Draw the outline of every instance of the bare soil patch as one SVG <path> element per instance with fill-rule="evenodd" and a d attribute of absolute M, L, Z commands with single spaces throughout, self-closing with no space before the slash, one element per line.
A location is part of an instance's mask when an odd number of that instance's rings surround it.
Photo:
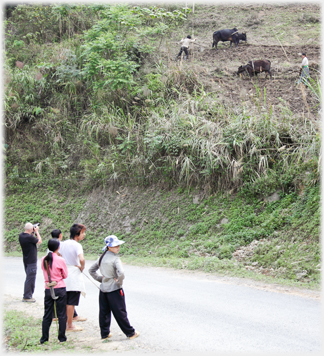
<path fill-rule="evenodd" d="M 71 332 L 67 333 L 68 342 L 74 345 L 74 349 L 70 352 L 77 352 L 81 353 L 88 352 L 96 353 L 105 352 L 117 352 L 117 353 L 129 351 L 133 353 L 142 353 L 152 351 L 145 345 L 141 342 L 140 337 L 136 339 L 132 340 L 127 339 L 121 331 L 118 332 L 114 331 L 113 336 L 107 340 L 101 340 L 99 325 L 88 321 L 76 323 L 84 329 L 79 332 Z M 43 301 L 41 300 L 34 303 L 23 303 L 20 298 L 10 295 L 3 295 L 3 306 L 4 310 L 15 310 L 21 312 L 22 316 L 25 315 L 31 316 L 37 319 L 42 319 L 44 311 Z M 50 343 L 56 343 L 57 341 L 53 333 L 56 332 L 56 325 L 54 321 L 51 326 Z M 39 337 L 41 337 L 41 326 L 40 324 Z"/>
<path fill-rule="evenodd" d="M 320 76 L 321 51 L 319 35 L 320 7 L 315 4 L 250 4 L 230 5 L 197 5 L 194 14 L 190 14 L 188 20 L 179 30 L 172 33 L 171 39 L 166 40 L 166 47 L 160 49 L 169 60 L 171 51 L 171 61 L 180 49 L 178 41 L 189 33 L 198 40 L 191 46 L 192 54 L 190 61 L 179 64 L 186 70 L 191 68 L 197 75 L 198 80 L 203 84 L 206 91 L 216 93 L 218 99 L 223 105 L 240 108 L 245 106 L 252 110 L 256 108 L 259 99 L 265 110 L 280 110 L 283 106 L 294 114 L 303 115 L 313 120 L 318 119 L 319 108 L 318 103 L 307 87 L 298 86 L 294 83 L 299 77 L 299 71 L 302 59 L 300 54 L 306 52 L 308 57 L 311 77 L 316 80 L 316 76 Z M 265 79 L 265 73 L 254 77 L 252 83 L 247 76 L 236 76 L 238 66 L 247 64 L 250 60 L 265 59 L 270 60 L 273 80 Z M 237 48 L 233 43 L 231 49 L 229 42 L 218 42 L 218 50 L 212 47 L 212 35 L 215 30 L 237 27 L 239 32 L 247 32 L 247 42 L 241 42 Z"/>

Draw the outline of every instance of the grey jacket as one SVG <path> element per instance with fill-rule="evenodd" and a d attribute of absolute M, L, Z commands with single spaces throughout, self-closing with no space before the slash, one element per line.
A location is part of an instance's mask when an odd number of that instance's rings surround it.
<path fill-rule="evenodd" d="M 96 280 L 101 283 L 100 286 L 100 290 L 103 292 L 112 292 L 121 288 L 122 288 L 122 284 L 125 277 L 124 272 L 120 258 L 117 255 L 110 251 L 107 251 L 102 259 L 99 267 L 99 258 L 88 270 L 90 275 Z M 102 276 L 96 272 L 99 268 L 102 275 Z M 114 280 L 117 279 L 117 282 Z"/>

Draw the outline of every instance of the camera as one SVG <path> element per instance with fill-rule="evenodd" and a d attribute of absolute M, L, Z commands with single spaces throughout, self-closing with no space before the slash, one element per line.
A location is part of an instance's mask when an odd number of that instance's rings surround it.
<path fill-rule="evenodd" d="M 40 225 L 41 224 L 37 223 L 35 224 L 33 224 L 33 232 L 36 230 L 34 229 Z"/>

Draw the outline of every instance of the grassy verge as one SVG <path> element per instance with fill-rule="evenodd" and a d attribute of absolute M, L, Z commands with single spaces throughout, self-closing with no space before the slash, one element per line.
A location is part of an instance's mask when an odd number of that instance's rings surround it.
<path fill-rule="evenodd" d="M 181 258 L 145 257 L 145 258 L 134 256 L 123 255 L 121 258 L 124 263 L 140 266 L 162 267 L 169 268 L 191 270 L 201 271 L 203 272 L 212 273 L 218 276 L 224 277 L 224 276 L 250 279 L 261 282 L 271 284 L 275 284 L 283 286 L 300 288 L 314 290 L 320 290 L 320 285 L 316 282 L 310 283 L 290 280 L 279 277 L 267 275 L 246 269 L 244 265 L 231 260 L 220 260 L 214 257 L 208 259 L 201 257 L 194 257 L 187 259 Z"/>
<path fill-rule="evenodd" d="M 9 352 L 51 352 L 53 351 L 62 352 L 75 349 L 73 342 L 65 343 L 60 343 L 57 339 L 57 330 L 55 324 L 53 324 L 50 330 L 50 341 L 41 345 L 39 340 L 41 336 L 41 326 L 42 320 L 31 317 L 17 311 L 11 310 L 4 310 L 3 319 L 4 320 L 3 327 L 5 348 Z"/>
<path fill-rule="evenodd" d="M 62 191 L 50 193 L 39 188 L 36 192 L 15 193 L 9 194 L 6 199 L 6 210 L 5 253 L 21 257 L 21 250 L 17 240 L 25 221 L 40 222 L 43 242 L 39 249 L 39 256 L 45 255 L 51 229 L 60 227 L 64 234 L 64 239 L 68 238 L 70 226 L 77 220 L 87 226 L 86 238 L 82 243 L 87 259 L 96 259 L 102 250 L 104 237 L 113 234 L 126 241 L 121 250 L 122 257 L 144 264 L 219 273 L 256 278 L 271 278 L 275 281 L 281 279 L 287 283 L 314 287 L 319 286 L 321 273 L 320 244 L 320 195 L 319 186 L 306 188 L 302 194 L 278 192 L 276 201 L 270 202 L 261 197 L 242 195 L 216 194 L 205 198 L 197 196 L 195 191 L 171 190 L 173 191 L 129 189 L 122 195 L 112 191 L 102 191 L 74 200 Z M 47 200 L 45 207 L 38 202 Z"/>

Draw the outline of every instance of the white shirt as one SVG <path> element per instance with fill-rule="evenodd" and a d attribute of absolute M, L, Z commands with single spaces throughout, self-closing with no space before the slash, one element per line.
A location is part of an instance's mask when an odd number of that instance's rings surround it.
<path fill-rule="evenodd" d="M 186 47 L 188 48 L 190 43 L 195 41 L 195 38 L 194 40 L 187 38 L 183 39 L 179 42 L 182 43 L 182 47 Z"/>
<path fill-rule="evenodd" d="M 301 64 L 302 68 L 304 66 L 308 66 L 308 61 L 307 57 L 304 57 Z"/>
<path fill-rule="evenodd" d="M 59 252 L 65 260 L 68 270 L 68 277 L 64 280 L 66 285 L 66 291 L 80 291 L 84 297 L 86 293 L 85 286 L 82 273 L 78 267 L 74 267 L 77 265 L 80 265 L 79 255 L 83 253 L 83 249 L 82 245 L 73 239 L 69 239 L 61 242 Z"/>
<path fill-rule="evenodd" d="M 76 241 L 72 239 L 70 239 L 62 242 L 61 241 L 59 252 L 61 254 L 65 261 L 67 265 L 71 265 L 75 266 L 76 265 L 80 265 L 80 261 L 78 256 L 83 253 L 83 248 L 81 244 Z"/>

